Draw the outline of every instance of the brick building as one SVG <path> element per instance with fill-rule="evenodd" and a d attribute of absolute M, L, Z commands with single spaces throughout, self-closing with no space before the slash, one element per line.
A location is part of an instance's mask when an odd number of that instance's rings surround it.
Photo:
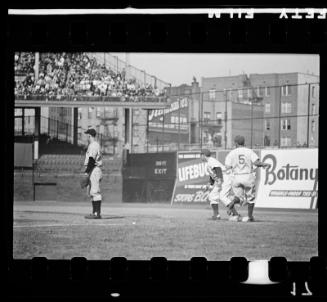
<path fill-rule="evenodd" d="M 275 74 L 252 74 L 249 76 L 252 86 L 256 87 L 258 94 L 263 97 L 263 102 L 265 107 L 264 112 L 265 119 L 264 125 L 265 146 L 276 146 L 285 147 L 306 146 L 309 140 L 309 146 L 318 146 L 318 124 L 319 102 L 319 77 L 311 74 L 293 73 Z"/>

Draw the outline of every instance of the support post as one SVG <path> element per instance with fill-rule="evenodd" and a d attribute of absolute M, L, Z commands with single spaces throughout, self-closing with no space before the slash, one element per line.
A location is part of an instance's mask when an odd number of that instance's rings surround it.
<path fill-rule="evenodd" d="M 148 154 L 149 150 L 149 109 L 146 109 L 147 114 L 146 125 L 146 138 L 147 144 L 146 149 Z"/>
<path fill-rule="evenodd" d="M 34 127 L 35 125 L 34 134 L 34 159 L 37 160 L 38 160 L 39 156 L 39 145 L 40 127 L 40 119 L 41 109 L 40 107 L 36 107 L 35 110 L 35 122 Z"/>
<path fill-rule="evenodd" d="M 73 145 L 77 146 L 78 144 L 78 109 L 79 108 L 75 107 L 73 109 Z"/>
<path fill-rule="evenodd" d="M 250 136 L 251 134 L 251 140 L 250 138 L 251 144 L 251 150 L 253 147 L 253 100 L 251 100 L 251 132 Z"/>
<path fill-rule="evenodd" d="M 130 141 L 130 152 L 133 153 L 133 109 L 131 108 L 129 109 L 130 113 L 129 118 L 130 116 L 130 123 L 129 121 L 130 126 L 129 133 L 131 134 L 129 135 Z"/>

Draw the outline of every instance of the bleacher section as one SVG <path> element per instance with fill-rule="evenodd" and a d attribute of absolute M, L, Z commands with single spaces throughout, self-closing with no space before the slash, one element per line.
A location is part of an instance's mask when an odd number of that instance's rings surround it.
<path fill-rule="evenodd" d="M 56 139 L 52 139 L 47 142 L 45 141 L 41 141 L 40 144 L 40 155 L 45 154 L 75 154 L 79 155 L 83 153 L 84 149 L 82 146 L 76 146 L 68 142 L 66 142 Z"/>

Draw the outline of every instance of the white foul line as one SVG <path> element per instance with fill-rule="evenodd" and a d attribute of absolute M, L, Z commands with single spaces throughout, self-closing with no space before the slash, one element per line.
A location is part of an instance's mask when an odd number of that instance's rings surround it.
<path fill-rule="evenodd" d="M 95 224 L 83 223 L 85 224 L 79 223 L 81 224 L 46 224 L 28 225 L 15 225 L 12 227 L 17 228 L 29 228 L 48 227 L 62 227 L 79 226 L 120 226 L 125 225 L 127 224 L 122 224 L 104 223 L 99 223 Z"/>

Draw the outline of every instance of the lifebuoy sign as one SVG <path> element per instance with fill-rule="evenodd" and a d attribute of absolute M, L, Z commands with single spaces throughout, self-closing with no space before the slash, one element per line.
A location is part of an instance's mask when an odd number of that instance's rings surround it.
<path fill-rule="evenodd" d="M 208 196 L 209 192 L 204 190 L 204 186 L 208 184 L 209 179 L 209 175 L 207 171 L 207 163 L 201 160 L 201 155 L 199 151 L 193 152 L 178 152 L 177 157 L 177 174 L 174 191 L 172 197 L 171 203 L 206 203 Z M 213 156 L 216 157 L 216 152 L 214 152 Z"/>

